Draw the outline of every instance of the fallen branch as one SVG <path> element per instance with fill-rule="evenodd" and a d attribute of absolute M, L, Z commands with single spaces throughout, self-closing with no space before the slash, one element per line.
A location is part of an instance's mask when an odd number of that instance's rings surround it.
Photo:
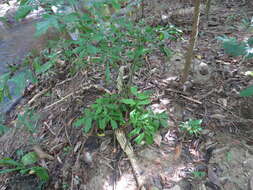
<path fill-rule="evenodd" d="M 145 181 L 145 177 L 140 173 L 142 173 L 140 167 L 139 169 L 138 161 L 135 155 L 132 147 L 130 143 L 127 140 L 124 131 L 120 129 L 116 129 L 118 130 L 115 130 L 115 134 L 118 141 L 122 149 L 127 155 L 129 159 L 133 170 L 134 176 L 136 180 L 138 187 L 138 189 L 143 190 L 145 190 L 144 183 Z"/>
<path fill-rule="evenodd" d="M 91 85 L 87 86 L 82 86 L 81 89 L 74 92 L 72 92 L 69 94 L 65 96 L 59 100 L 45 107 L 44 110 L 48 109 L 62 102 L 72 96 L 72 95 L 80 93 L 86 90 L 88 90 L 92 88 L 94 88 L 100 91 L 103 91 L 109 94 L 112 94 L 109 90 L 101 86 L 97 85 Z"/>

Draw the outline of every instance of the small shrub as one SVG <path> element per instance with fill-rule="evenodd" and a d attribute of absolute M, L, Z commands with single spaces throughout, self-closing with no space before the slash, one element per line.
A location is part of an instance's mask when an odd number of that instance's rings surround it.
<path fill-rule="evenodd" d="M 160 126 L 167 127 L 167 115 L 164 113 L 160 113 L 158 114 L 144 108 L 151 103 L 149 93 L 141 93 L 137 91 L 137 88 L 131 87 L 131 92 L 132 98 L 123 98 L 119 95 L 115 94 L 111 95 L 107 94 L 104 97 L 97 99 L 95 103 L 91 105 L 91 107 L 84 110 L 84 115 L 75 122 L 75 126 L 84 126 L 84 132 L 89 132 L 92 128 L 96 126 L 100 130 L 104 131 L 105 130 L 110 129 L 114 130 L 120 127 L 131 127 L 130 132 L 128 135 L 130 137 L 134 137 L 134 141 L 139 144 L 143 141 L 149 144 L 152 144 L 154 135 L 158 130 Z"/>

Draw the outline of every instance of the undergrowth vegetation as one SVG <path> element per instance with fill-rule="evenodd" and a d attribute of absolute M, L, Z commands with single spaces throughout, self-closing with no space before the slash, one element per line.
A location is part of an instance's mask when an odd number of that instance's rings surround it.
<path fill-rule="evenodd" d="M 92 133 L 103 134 L 109 130 L 114 131 L 118 129 L 123 129 L 131 140 L 138 144 L 153 144 L 155 135 L 161 127 L 167 127 L 168 115 L 164 112 L 156 113 L 150 108 L 151 100 L 151 93 L 139 91 L 133 81 L 136 71 L 145 66 L 145 56 L 157 50 L 167 58 L 170 59 L 173 54 L 173 50 L 167 45 L 166 41 L 182 39 L 183 32 L 178 28 L 172 25 L 152 27 L 146 24 L 144 19 L 138 18 L 134 18 L 135 12 L 141 2 L 139 1 L 133 4 L 122 0 L 94 0 L 84 1 L 84 5 L 76 0 L 43 0 L 39 1 L 31 0 L 19 0 L 20 6 L 16 14 L 15 19 L 20 20 L 24 18 L 31 12 L 40 8 L 44 9 L 41 21 L 36 24 L 36 37 L 44 35 L 51 30 L 55 31 L 59 36 L 58 42 L 53 43 L 50 50 L 45 50 L 40 57 L 32 55 L 27 58 L 23 67 L 30 66 L 30 70 L 25 73 L 21 72 L 15 76 L 14 74 L 19 68 L 13 68 L 7 73 L 0 77 L 0 102 L 11 98 L 9 86 L 10 82 L 17 83 L 17 95 L 24 89 L 27 83 L 27 78 L 29 75 L 29 82 L 37 83 L 41 77 L 46 75 L 52 77 L 56 76 L 58 63 L 69 68 L 66 77 L 72 76 L 83 69 L 98 69 L 98 72 L 102 73 L 105 85 L 114 88 L 114 93 L 108 93 L 97 99 L 93 104 L 88 107 L 84 108 L 82 114 L 75 120 L 74 125 L 77 127 L 82 127 L 84 133 Z M 8 168 L 0 170 L 0 174 L 14 171 L 18 171 L 22 174 L 33 172 L 43 181 L 47 181 L 49 177 L 46 169 L 35 165 L 38 159 L 34 151 L 23 155 L 19 161 L 10 158 L 0 159 L 0 165 Z M 253 58 L 252 45 L 253 47 L 253 38 L 249 38 L 244 42 L 239 42 L 237 39 L 224 36 L 219 38 L 222 42 L 225 53 L 232 56 L 242 56 L 242 61 Z M 189 135 L 198 136 L 202 129 L 202 119 L 189 119 L 178 126 Z M 19 115 L 17 120 L 20 126 L 26 126 L 29 133 L 34 133 L 36 126 L 31 122 L 38 119 L 31 109 L 26 111 L 23 115 Z M 123 77 L 116 80 L 112 79 L 120 75 L 119 70 L 123 67 L 127 67 L 129 71 L 126 78 L 124 78 L 125 82 L 120 81 Z M 250 87 L 241 92 L 241 96 L 248 96 L 253 95 L 253 87 Z M 8 129 L 3 124 L 3 119 L 0 118 L 0 136 Z M 244 25 L 249 25 L 246 19 Z"/>
<path fill-rule="evenodd" d="M 127 128 L 129 132 L 128 135 L 130 137 L 134 137 L 134 141 L 139 144 L 144 140 L 147 144 L 152 144 L 155 133 L 157 132 L 160 126 L 167 127 L 167 117 L 166 113 L 155 113 L 151 110 L 147 110 L 145 106 L 151 104 L 150 97 L 147 93 L 142 93 L 138 92 L 136 87 L 131 87 L 131 92 L 132 98 L 122 98 L 119 94 L 109 95 L 107 94 L 103 97 L 96 100 L 96 103 L 92 104 L 91 107 L 84 110 L 84 115 L 78 120 L 75 123 L 76 126 L 85 126 L 83 130 L 87 133 L 93 128 L 91 127 L 97 126 L 99 131 L 103 133 L 106 129 L 110 129 L 114 130 L 120 127 Z"/>

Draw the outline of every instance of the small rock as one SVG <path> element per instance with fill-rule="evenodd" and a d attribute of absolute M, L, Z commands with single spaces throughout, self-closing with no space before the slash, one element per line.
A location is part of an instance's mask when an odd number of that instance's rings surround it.
<path fill-rule="evenodd" d="M 209 68 L 207 64 L 202 62 L 201 62 L 199 66 L 199 72 L 201 75 L 205 75 L 209 74 Z"/>
<path fill-rule="evenodd" d="M 252 176 L 249 182 L 249 189 L 252 190 L 253 190 L 253 176 Z"/>
<path fill-rule="evenodd" d="M 253 169 L 253 159 L 248 159 L 244 161 L 243 164 L 245 167 L 245 168 L 249 169 Z"/>
<path fill-rule="evenodd" d="M 156 133 L 154 137 L 154 141 L 156 145 L 160 147 L 162 139 L 162 136 L 158 133 Z"/>
<path fill-rule="evenodd" d="M 175 186 L 169 189 L 163 189 L 166 190 L 181 190 L 180 186 L 179 185 L 175 185 Z"/>
<path fill-rule="evenodd" d="M 154 186 L 153 186 L 149 188 L 151 189 L 149 190 L 158 190 L 160 189 Z"/>

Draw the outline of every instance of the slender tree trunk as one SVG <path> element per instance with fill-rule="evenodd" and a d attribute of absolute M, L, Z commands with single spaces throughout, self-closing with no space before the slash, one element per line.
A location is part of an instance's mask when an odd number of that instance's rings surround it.
<path fill-rule="evenodd" d="M 200 12 L 200 1 L 202 0 L 195 0 L 195 5 L 193 21 L 192 32 L 189 44 L 188 49 L 185 56 L 185 63 L 184 68 L 182 74 L 181 82 L 183 85 L 186 81 L 188 77 L 192 62 L 193 57 L 193 53 L 196 41 L 197 41 L 198 31 L 199 24 Z"/>

